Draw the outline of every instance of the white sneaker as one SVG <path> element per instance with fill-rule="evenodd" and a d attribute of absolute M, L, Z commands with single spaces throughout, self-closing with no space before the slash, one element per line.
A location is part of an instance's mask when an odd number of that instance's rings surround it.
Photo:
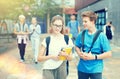
<path fill-rule="evenodd" d="M 20 61 L 21 63 L 25 61 L 23 60 L 22 58 Z"/>

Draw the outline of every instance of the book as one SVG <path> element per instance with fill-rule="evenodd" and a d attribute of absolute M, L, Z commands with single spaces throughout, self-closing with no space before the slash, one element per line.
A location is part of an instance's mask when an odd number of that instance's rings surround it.
<path fill-rule="evenodd" d="M 69 56 L 72 50 L 72 47 L 65 47 L 67 48 L 63 48 L 62 51 L 66 52 Z M 66 57 L 64 56 L 60 56 L 59 59 L 62 60 L 66 60 Z"/>

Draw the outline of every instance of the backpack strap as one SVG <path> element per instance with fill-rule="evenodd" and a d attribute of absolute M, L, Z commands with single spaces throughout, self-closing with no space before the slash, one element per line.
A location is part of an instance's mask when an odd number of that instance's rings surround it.
<path fill-rule="evenodd" d="M 82 40 L 81 38 L 82 44 L 82 50 L 84 53 L 84 42 L 85 34 L 86 30 L 83 30 L 82 33 Z"/>
<path fill-rule="evenodd" d="M 20 23 L 18 23 L 19 29 L 21 31 L 22 31 Z M 23 31 L 25 31 L 24 26 L 25 28 L 25 22 L 23 25 Z"/>
<path fill-rule="evenodd" d="M 91 50 L 93 46 L 99 35 L 102 31 L 103 30 L 98 30 L 95 34 L 95 35 L 92 42 L 91 46 L 88 52 L 88 54 Z M 84 45 L 85 33 L 85 29 L 82 33 L 82 50 L 84 53 Z"/>
<path fill-rule="evenodd" d="M 69 37 L 68 35 L 64 35 L 64 39 L 67 45 L 68 45 Z"/>
<path fill-rule="evenodd" d="M 39 35 L 39 32 L 35 31 L 38 35 Z M 36 27 L 40 24 L 36 24 L 35 27 Z M 40 26 L 39 25 L 39 27 L 40 27 Z"/>
<path fill-rule="evenodd" d="M 64 39 L 67 45 L 68 45 L 69 40 L 69 36 L 68 35 L 64 35 Z M 66 62 L 67 74 L 68 76 L 69 70 L 69 61 L 67 60 Z"/>
<path fill-rule="evenodd" d="M 102 31 L 103 30 L 98 30 L 95 34 L 95 36 L 94 36 L 92 44 L 88 52 L 88 54 L 91 50 L 93 46 L 99 35 Z"/>
<path fill-rule="evenodd" d="M 46 46 L 47 44 L 46 49 L 46 57 L 48 55 L 49 49 L 50 37 L 49 35 L 46 39 Z"/>

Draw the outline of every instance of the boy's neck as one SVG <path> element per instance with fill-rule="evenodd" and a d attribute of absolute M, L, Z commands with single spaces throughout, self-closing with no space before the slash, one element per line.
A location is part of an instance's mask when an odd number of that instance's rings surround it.
<path fill-rule="evenodd" d="M 92 34 L 94 34 L 97 30 L 95 26 L 93 28 L 89 29 L 89 33 Z"/>

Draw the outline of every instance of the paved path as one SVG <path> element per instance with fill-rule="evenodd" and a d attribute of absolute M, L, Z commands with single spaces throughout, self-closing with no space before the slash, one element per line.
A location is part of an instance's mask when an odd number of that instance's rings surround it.
<path fill-rule="evenodd" d="M 4 52 L 5 53 L 0 53 L 0 79 L 42 79 L 41 76 L 41 71 L 42 73 L 41 67 L 42 69 L 42 63 L 35 64 L 33 61 L 33 55 L 31 47 L 31 43 L 30 43 L 27 45 L 25 59 L 26 59 L 25 63 L 20 63 L 19 60 L 19 56 L 18 49 L 16 43 L 17 42 L 12 42 L 14 43 L 8 44 L 9 49 L 10 47 L 11 49 L 10 51 L 10 49 Z M 103 75 L 103 79 L 120 79 L 120 74 L 119 76 L 120 70 L 120 55 L 119 50 L 120 52 L 120 47 L 119 47 L 112 45 L 111 45 L 113 53 L 113 57 L 109 59 L 106 59 L 105 61 L 105 65 Z M 77 73 L 76 66 L 78 61 L 78 57 L 76 57 L 71 61 L 70 62 L 70 73 L 67 79 L 77 79 Z"/>

